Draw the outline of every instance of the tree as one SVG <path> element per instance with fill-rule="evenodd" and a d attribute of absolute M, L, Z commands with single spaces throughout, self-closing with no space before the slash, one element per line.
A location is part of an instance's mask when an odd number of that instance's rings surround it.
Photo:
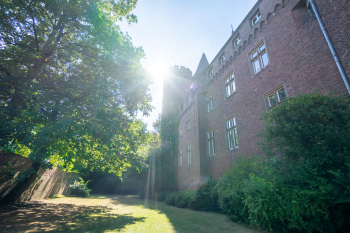
<path fill-rule="evenodd" d="M 155 122 L 152 123 L 152 125 L 156 133 L 156 134 L 160 134 L 161 128 L 161 114 L 159 114 Z"/>
<path fill-rule="evenodd" d="M 146 140 L 145 125 L 134 117 L 139 110 L 146 114 L 150 111 L 148 87 L 149 82 L 140 64 L 140 60 L 144 55 L 142 49 L 133 47 L 129 36 L 122 33 L 116 23 L 123 18 L 130 23 L 136 22 L 136 17 L 130 13 L 138 0 L 121 0 L 117 1 L 101 0 L 82 1 L 78 0 L 33 0 L 29 1 L 15 0 L 1 0 L 0 15 L 0 59 L 0 132 L 1 136 L 0 145 L 2 149 L 15 149 L 20 146 L 30 148 L 30 158 L 37 163 L 48 161 L 72 171 L 78 171 L 84 168 L 111 172 L 120 174 L 127 166 L 138 166 L 137 149 Z"/>

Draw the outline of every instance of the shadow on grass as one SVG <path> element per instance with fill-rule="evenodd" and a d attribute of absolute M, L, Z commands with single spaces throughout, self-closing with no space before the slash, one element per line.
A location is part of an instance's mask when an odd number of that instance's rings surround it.
<path fill-rule="evenodd" d="M 114 196 L 110 196 L 111 201 L 114 205 L 135 206 L 139 206 L 148 209 L 156 211 L 161 214 L 165 214 L 171 223 L 174 228 L 176 232 L 200 232 L 241 233 L 266 233 L 266 232 L 257 230 L 256 228 L 252 227 L 247 224 L 238 224 L 231 221 L 226 215 L 216 212 L 195 211 L 185 208 L 179 208 L 172 206 L 167 205 L 163 202 L 153 201 L 152 200 L 140 199 L 136 197 L 122 198 Z"/>
<path fill-rule="evenodd" d="M 24 204 L 6 205 L 0 206 L 0 232 L 15 232 L 34 231 L 67 232 L 71 231 L 80 232 L 103 232 L 107 230 L 120 230 L 124 228 L 128 225 L 141 221 L 142 223 L 145 219 L 144 217 L 138 218 L 132 216 L 128 214 L 121 215 L 108 213 L 111 209 L 104 206 L 81 206 L 69 204 L 55 204 L 33 203 Z"/>

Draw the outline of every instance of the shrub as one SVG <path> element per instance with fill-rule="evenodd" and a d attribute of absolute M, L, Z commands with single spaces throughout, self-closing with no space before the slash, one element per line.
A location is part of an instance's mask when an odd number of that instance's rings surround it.
<path fill-rule="evenodd" d="M 182 191 L 184 192 L 179 192 L 175 198 L 175 206 L 176 206 L 180 208 L 187 208 L 189 204 L 190 198 L 191 198 L 190 195 L 191 195 L 190 192 L 192 191 Z"/>
<path fill-rule="evenodd" d="M 263 139 L 260 144 L 266 156 L 266 173 L 262 175 L 250 175 L 249 184 L 244 189 L 244 203 L 247 207 L 250 223 L 280 232 L 292 231 L 313 232 L 342 232 L 350 227 L 350 219 L 349 214 L 343 214 L 349 211 L 350 201 L 349 195 L 350 189 L 350 180 L 344 177 L 350 177 L 350 102 L 348 98 L 343 96 L 331 97 L 325 96 L 316 92 L 307 95 L 288 98 L 284 103 L 267 113 L 263 114 L 265 127 L 260 135 Z"/>
<path fill-rule="evenodd" d="M 248 210 L 243 202 L 246 197 L 244 193 L 245 189 L 250 186 L 250 174 L 262 175 L 263 166 L 262 161 L 257 157 L 247 158 L 249 157 L 240 157 L 236 160 L 236 164 L 227 169 L 222 177 L 218 181 L 217 185 L 215 186 L 215 190 L 218 196 L 218 205 L 221 211 L 225 213 L 229 216 L 231 220 L 236 222 L 239 221 L 249 222 L 248 215 Z"/>
<path fill-rule="evenodd" d="M 167 195 L 171 193 L 172 192 L 166 191 L 162 191 L 158 192 L 157 196 L 157 200 L 160 201 L 164 201 Z"/>
<path fill-rule="evenodd" d="M 175 206 L 175 204 L 176 198 L 178 194 L 174 192 L 173 192 L 169 194 L 168 194 L 165 199 L 165 203 L 169 205 Z"/>
<path fill-rule="evenodd" d="M 86 197 L 90 195 L 90 189 L 88 189 L 87 184 L 90 182 L 88 181 L 84 182 L 84 180 L 80 177 L 79 176 L 80 181 L 74 181 L 74 183 L 70 185 L 69 184 L 70 191 L 70 195 L 80 197 Z"/>
<path fill-rule="evenodd" d="M 217 193 L 215 189 L 216 182 L 211 179 L 212 178 L 207 178 L 206 182 L 203 184 L 199 184 L 195 189 L 189 199 L 189 203 L 188 207 L 193 210 L 213 211 L 218 209 L 217 202 L 217 197 L 218 199 Z"/>

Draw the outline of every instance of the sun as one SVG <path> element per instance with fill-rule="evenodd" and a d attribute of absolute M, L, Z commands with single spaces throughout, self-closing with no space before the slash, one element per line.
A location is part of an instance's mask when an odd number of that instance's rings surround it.
<path fill-rule="evenodd" d="M 149 72 L 153 81 L 156 83 L 162 83 L 164 78 L 165 79 L 168 75 L 169 71 L 169 65 L 162 61 L 155 61 L 151 66 L 149 70 Z"/>

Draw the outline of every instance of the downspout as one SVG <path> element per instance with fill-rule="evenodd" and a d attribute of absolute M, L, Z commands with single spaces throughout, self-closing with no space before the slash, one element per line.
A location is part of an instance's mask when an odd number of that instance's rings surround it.
<path fill-rule="evenodd" d="M 350 96 L 350 85 L 343 67 L 335 50 L 333 45 L 327 32 L 324 24 L 321 18 L 315 5 L 314 0 L 309 0 L 309 4 L 310 4 L 313 11 L 317 19 L 329 47 L 336 63 L 338 68 L 346 87 L 349 94 Z"/>

